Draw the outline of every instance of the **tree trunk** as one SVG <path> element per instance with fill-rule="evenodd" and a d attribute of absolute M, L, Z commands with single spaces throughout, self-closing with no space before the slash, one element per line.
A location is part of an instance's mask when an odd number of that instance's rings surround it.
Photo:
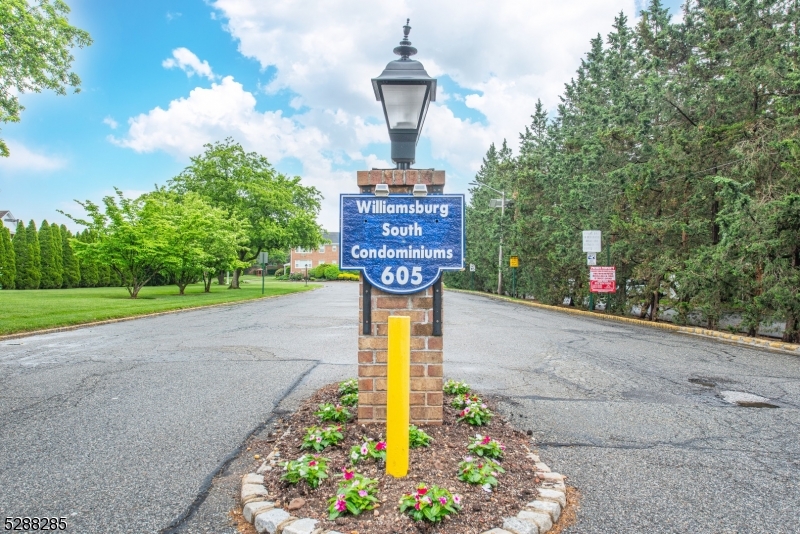
<path fill-rule="evenodd" d="M 179 295 L 185 295 L 185 289 L 187 285 L 186 283 L 178 283 L 179 291 Z"/>
<path fill-rule="evenodd" d="M 230 283 L 229 289 L 240 289 L 239 280 L 240 275 L 242 270 L 238 268 L 233 271 L 233 275 L 231 281 L 231 285 Z"/>
<path fill-rule="evenodd" d="M 204 271 L 203 274 L 204 291 L 205 293 L 209 293 L 210 292 L 210 288 L 213 278 L 211 272 Z"/>
<path fill-rule="evenodd" d="M 798 323 L 798 318 L 793 312 L 789 312 L 785 326 L 784 335 L 783 333 L 782 340 L 785 342 L 791 343 L 795 343 L 800 342 L 800 326 Z"/>
<path fill-rule="evenodd" d="M 651 298 L 651 308 L 650 317 L 651 321 L 656 322 L 658 321 L 659 306 L 660 298 L 660 291 L 659 293 L 660 285 L 660 277 L 657 277 L 656 281 L 656 285 Z"/>
<path fill-rule="evenodd" d="M 224 271 L 219 271 L 217 274 L 218 285 L 224 285 L 225 283 L 225 276 L 226 272 Z M 210 280 L 209 282 L 209 287 L 210 285 Z"/>

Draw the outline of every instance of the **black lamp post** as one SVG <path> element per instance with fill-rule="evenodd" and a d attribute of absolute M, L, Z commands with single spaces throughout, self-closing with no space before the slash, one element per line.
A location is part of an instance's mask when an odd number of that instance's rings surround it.
<path fill-rule="evenodd" d="M 408 169 L 415 161 L 415 150 L 430 102 L 435 101 L 437 80 L 429 76 L 420 62 L 408 58 L 418 52 L 412 45 L 408 38 L 411 27 L 407 23 L 403 28 L 405 37 L 393 51 L 402 58 L 390 62 L 380 76 L 372 79 L 375 96 L 382 104 L 391 142 L 391 158 L 397 165 L 397 169 Z"/>

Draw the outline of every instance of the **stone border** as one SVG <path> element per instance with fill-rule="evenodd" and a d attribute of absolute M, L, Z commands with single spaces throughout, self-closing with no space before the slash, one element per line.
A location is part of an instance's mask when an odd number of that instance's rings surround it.
<path fill-rule="evenodd" d="M 128 316 L 72 325 L 14 333 L 12 334 L 0 335 L 0 342 L 8 340 L 32 336 L 63 332 L 103 325 L 129 321 L 139 319 L 154 317 L 201 309 L 236 305 L 261 300 L 282 297 L 304 292 L 303 291 L 278 295 L 268 295 L 236 301 L 201 305 L 144 314 Z M 306 291 L 319 290 L 317 286 Z"/>
<path fill-rule="evenodd" d="M 546 310 L 591 317 L 597 319 L 628 323 L 653 328 L 658 328 L 682 334 L 694 335 L 712 340 L 759 348 L 763 348 L 793 355 L 800 356 L 800 344 L 786 343 L 782 341 L 772 341 L 697 327 L 675 325 L 670 323 L 645 321 L 639 319 L 607 314 L 600 314 L 584 310 L 555 306 L 488 293 L 452 288 L 445 288 L 449 291 L 464 293 L 500 300 Z"/>
<path fill-rule="evenodd" d="M 279 507 L 278 495 L 272 496 L 274 500 L 269 500 L 270 496 L 265 486 L 263 473 L 278 467 L 280 453 L 278 449 L 273 449 L 255 473 L 250 473 L 242 476 L 241 493 L 242 517 L 253 525 L 259 534 L 343 534 L 335 530 L 327 530 L 316 526 L 319 521 L 311 518 L 298 518 L 291 514 L 291 502 L 286 510 Z M 490 529 L 481 534 L 545 534 L 556 524 L 567 503 L 565 479 L 564 475 L 552 472 L 550 468 L 540 460 L 539 456 L 529 451 L 526 457 L 535 463 L 536 475 L 541 481 L 541 485 L 537 488 L 537 498 L 529 503 L 514 517 L 503 518 L 503 527 Z M 292 429 L 287 429 L 280 438 L 287 436 Z"/>

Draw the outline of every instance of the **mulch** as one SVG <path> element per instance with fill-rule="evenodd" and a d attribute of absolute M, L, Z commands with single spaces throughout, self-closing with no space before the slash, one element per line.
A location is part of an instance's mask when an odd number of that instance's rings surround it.
<path fill-rule="evenodd" d="M 514 516 L 529 502 L 535 499 L 538 482 L 532 461 L 526 458 L 531 439 L 497 414 L 495 399 L 483 397 L 484 401 L 495 414 L 489 425 L 476 427 L 457 421 L 457 411 L 449 406 L 452 396 L 446 395 L 443 426 L 421 426 L 433 439 L 430 446 L 410 450 L 409 473 L 406 478 L 396 479 L 384 473 L 384 465 L 371 460 L 362 460 L 355 468 L 357 472 L 379 480 L 380 507 L 374 511 L 367 511 L 358 516 L 345 516 L 332 521 L 328 521 L 328 499 L 335 495 L 343 466 L 351 467 L 348 457 L 351 446 L 361 443 L 364 437 L 378 440 L 385 437 L 385 425 L 359 425 L 353 422 L 346 425 L 345 438 L 340 445 L 326 449 L 320 454 L 328 459 L 328 479 L 313 491 L 303 482 L 293 487 L 279 480 L 284 470 L 278 466 L 265 473 L 265 485 L 272 499 L 276 499 L 284 509 L 294 498 L 301 498 L 306 502 L 300 509 L 290 512 L 295 516 L 319 519 L 318 527 L 349 533 L 368 534 L 404 533 L 477 534 L 503 525 L 503 517 Z M 249 453 L 264 458 L 274 449 L 280 451 L 281 461 L 293 460 L 307 452 L 300 449 L 305 428 L 314 425 L 323 425 L 313 413 L 321 402 L 337 403 L 339 385 L 331 384 L 319 390 L 293 414 L 278 421 L 267 439 L 252 442 Z M 507 446 L 501 464 L 506 472 L 498 476 L 499 484 L 490 494 L 481 488 L 457 480 L 458 464 L 467 454 L 468 439 L 478 433 L 495 439 Z M 416 522 L 398 510 L 398 502 L 403 494 L 412 492 L 420 482 L 438 485 L 462 496 L 462 511 L 439 523 Z"/>

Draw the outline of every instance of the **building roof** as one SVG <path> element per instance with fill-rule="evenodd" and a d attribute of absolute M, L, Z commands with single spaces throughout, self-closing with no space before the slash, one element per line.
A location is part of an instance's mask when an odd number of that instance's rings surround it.
<path fill-rule="evenodd" d="M 331 232 L 323 231 L 323 239 L 325 239 L 330 240 L 331 244 L 338 244 L 339 240 L 339 232 Z"/>

